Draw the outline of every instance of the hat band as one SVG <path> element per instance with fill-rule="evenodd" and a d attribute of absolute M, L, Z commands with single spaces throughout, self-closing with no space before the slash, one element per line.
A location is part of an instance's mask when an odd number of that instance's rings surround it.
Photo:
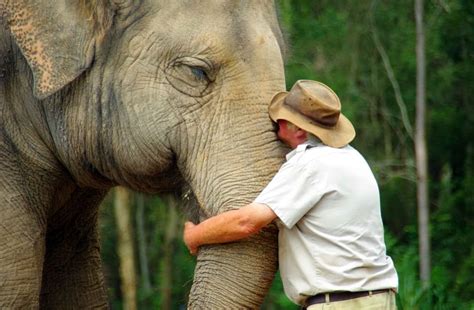
<path fill-rule="evenodd" d="M 339 117 L 339 113 L 337 113 L 337 117 L 332 116 L 328 119 L 327 117 L 326 120 L 320 118 L 316 119 L 310 115 L 309 115 L 298 110 L 291 105 L 288 104 L 286 100 L 283 101 L 283 102 L 285 106 L 293 112 L 302 116 L 308 119 L 308 121 L 311 125 L 315 125 L 326 129 L 333 129 L 337 124 Z"/>

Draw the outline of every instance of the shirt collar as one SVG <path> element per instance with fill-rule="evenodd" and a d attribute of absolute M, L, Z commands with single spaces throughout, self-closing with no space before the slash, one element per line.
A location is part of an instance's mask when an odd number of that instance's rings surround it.
<path fill-rule="evenodd" d="M 308 146 L 312 147 L 316 147 L 322 145 L 324 145 L 323 144 L 320 139 L 313 135 L 308 133 L 308 137 L 306 141 L 300 144 L 294 149 L 289 153 L 285 156 L 287 161 L 289 160 L 298 153 L 303 152 L 308 148 Z"/>

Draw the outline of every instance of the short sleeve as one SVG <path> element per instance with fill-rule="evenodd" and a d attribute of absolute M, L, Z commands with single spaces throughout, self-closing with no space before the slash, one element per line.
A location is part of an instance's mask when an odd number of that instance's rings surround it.
<path fill-rule="evenodd" d="M 268 205 L 276 214 L 285 226 L 290 229 L 319 201 L 324 194 L 321 184 L 317 183 L 322 181 L 313 168 L 309 169 L 304 166 L 294 164 L 290 162 L 286 162 L 280 169 L 271 181 L 254 201 L 259 203 Z"/>

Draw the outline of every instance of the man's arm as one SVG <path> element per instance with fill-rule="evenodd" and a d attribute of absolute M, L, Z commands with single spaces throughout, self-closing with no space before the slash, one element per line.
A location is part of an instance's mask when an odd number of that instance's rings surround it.
<path fill-rule="evenodd" d="M 242 239 L 256 233 L 262 228 L 274 220 L 278 216 L 267 205 L 258 203 L 253 203 L 236 210 L 231 210 L 210 218 L 195 226 L 192 222 L 186 222 L 185 226 L 183 239 L 192 254 L 196 254 L 199 246 L 207 244 L 225 243 Z"/>

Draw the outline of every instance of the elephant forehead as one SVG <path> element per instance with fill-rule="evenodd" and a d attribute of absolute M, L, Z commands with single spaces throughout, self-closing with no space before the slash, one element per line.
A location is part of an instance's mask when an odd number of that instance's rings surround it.
<path fill-rule="evenodd" d="M 260 51 L 256 48 L 264 47 L 266 43 L 270 49 L 275 49 L 279 53 L 283 50 L 281 34 L 278 25 L 274 8 L 257 5 L 258 1 L 234 1 L 230 4 L 226 3 L 209 7 L 202 5 L 197 5 L 192 1 L 193 5 L 186 7 L 177 5 L 173 8 L 160 11 L 151 24 L 158 28 L 157 33 L 164 33 L 175 44 L 186 46 L 192 45 L 203 50 L 208 49 L 223 54 L 227 51 L 233 56 L 238 55 L 234 52 L 239 50 L 240 56 L 242 52 L 248 51 L 254 55 Z M 251 2 L 254 5 L 238 5 L 234 3 Z M 230 6 L 239 8 L 235 10 L 229 8 Z M 251 55 L 247 55 L 249 60 Z"/>
<path fill-rule="evenodd" d="M 174 0 L 166 3 L 165 7 L 173 10 L 184 11 L 189 10 L 198 13 L 208 12 L 213 11 L 220 15 L 235 15 L 240 13 L 238 12 L 244 12 L 260 10 L 271 11 L 274 7 L 274 0 L 245 1 L 226 0 Z"/>

